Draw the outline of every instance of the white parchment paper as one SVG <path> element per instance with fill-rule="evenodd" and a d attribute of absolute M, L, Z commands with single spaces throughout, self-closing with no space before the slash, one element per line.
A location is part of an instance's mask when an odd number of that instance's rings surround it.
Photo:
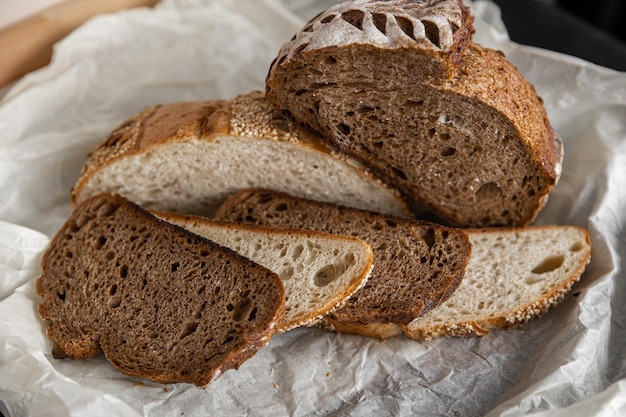
<path fill-rule="evenodd" d="M 237 371 L 229 371 L 204 390 L 187 384 L 160 385 L 124 376 L 100 357 L 84 361 L 58 361 L 50 358 L 51 345 L 36 311 L 40 300 L 34 290 L 41 253 L 70 212 L 69 193 L 87 153 L 124 119 L 149 104 L 228 97 L 263 87 L 267 68 L 281 45 L 313 15 L 329 5 L 330 1 L 244 0 L 166 0 L 153 9 L 139 9 L 94 18 L 57 45 L 50 65 L 23 78 L 0 101 L 0 411 L 6 416 L 196 416 L 219 415 L 274 416 L 363 416 L 626 416 L 626 186 L 626 75 L 558 54 L 510 43 L 496 7 L 483 1 L 472 4 L 476 18 L 476 41 L 503 50 L 537 89 L 566 148 L 562 178 L 536 222 L 540 224 L 574 224 L 589 228 L 592 238 L 592 261 L 580 282 L 559 308 L 521 330 L 497 331 L 481 338 L 450 338 L 419 342 L 400 337 L 383 342 L 352 335 L 333 334 L 317 329 L 298 329 L 278 336 Z"/>

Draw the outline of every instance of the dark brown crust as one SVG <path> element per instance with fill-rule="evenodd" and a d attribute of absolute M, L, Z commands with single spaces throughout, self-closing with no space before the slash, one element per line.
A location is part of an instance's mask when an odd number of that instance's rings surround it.
<path fill-rule="evenodd" d="M 284 314 L 284 289 L 277 275 L 232 251 L 171 224 L 159 220 L 140 207 L 119 196 L 101 194 L 86 201 L 75 210 L 52 240 L 41 261 L 42 275 L 36 282 L 36 291 L 45 299 L 38 309 L 41 318 L 49 322 L 48 336 L 55 341 L 53 356 L 59 358 L 85 359 L 103 352 L 109 361 L 124 373 L 162 383 L 189 382 L 203 387 L 227 369 L 236 368 L 270 340 Z M 213 291 L 213 286 L 236 290 L 246 287 L 268 290 L 255 303 L 264 303 L 252 320 L 242 324 L 236 320 L 222 321 L 221 317 L 228 317 L 226 301 L 220 301 L 206 291 Z M 232 338 L 215 351 L 213 341 L 203 351 L 203 336 L 196 334 L 196 327 L 189 335 L 177 336 L 180 327 L 190 320 L 194 320 L 200 334 L 215 320 L 220 320 L 210 331 L 215 338 L 233 330 Z M 148 359 L 135 349 L 143 344 L 152 345 L 146 354 L 158 351 L 158 358 Z M 176 363 L 179 354 L 189 356 L 189 363 Z M 180 349 L 175 356 L 165 347 L 169 344 Z M 190 353 L 188 343 L 200 343 Z M 210 267 L 200 267 L 202 260 L 210 261 Z M 179 346 L 180 338 L 186 337 L 184 346 Z M 204 302 L 212 298 L 214 303 L 208 306 Z M 229 276 L 230 269 L 240 277 Z M 151 328 L 154 335 L 145 333 Z M 194 310 L 204 304 L 203 310 Z"/>

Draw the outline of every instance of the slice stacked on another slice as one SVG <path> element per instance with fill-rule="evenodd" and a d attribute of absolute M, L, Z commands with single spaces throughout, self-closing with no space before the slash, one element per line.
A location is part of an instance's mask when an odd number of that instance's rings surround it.
<path fill-rule="evenodd" d="M 337 234 L 357 236 L 372 246 L 374 254 L 374 267 L 367 283 L 350 298 L 342 308 L 337 309 L 322 319 L 321 325 L 338 331 L 356 333 L 379 337 L 384 337 L 434 308 L 450 296 L 461 282 L 471 251 L 471 247 L 467 234 L 463 231 L 424 222 L 413 221 L 311 200 L 299 198 L 273 191 L 256 189 L 241 191 L 231 196 L 219 209 L 215 217 L 221 220 L 243 221 L 275 227 L 308 229 Z"/>
<path fill-rule="evenodd" d="M 277 273 L 283 281 L 285 289 L 286 313 L 283 321 L 279 327 L 279 332 L 305 325 L 311 325 L 343 303 L 356 291 L 364 285 L 372 268 L 373 256 L 371 247 L 358 238 L 326 234 L 314 231 L 280 229 L 248 224 L 215 221 L 204 217 L 161 212 L 155 212 L 156 216 L 231 249 Z"/>
<path fill-rule="evenodd" d="M 152 106 L 138 113 L 116 129 L 88 156 L 71 194 L 72 203 L 76 205 L 93 195 L 103 192 L 120 194 L 145 208 L 191 214 L 210 215 L 229 194 L 237 190 L 252 187 L 268 187 L 307 197 L 408 217 L 413 217 L 405 201 L 400 198 L 398 193 L 382 183 L 352 159 L 336 154 L 315 135 L 274 112 L 258 90 L 227 101 L 183 102 Z"/>
<path fill-rule="evenodd" d="M 562 301 L 565 295 L 580 278 L 590 260 L 591 248 L 588 232 L 580 227 L 568 226 L 531 226 L 524 228 L 475 230 L 469 232 L 473 250 L 464 280 L 454 294 L 437 308 L 406 326 L 405 331 L 408 336 L 414 338 L 429 338 L 448 335 L 464 336 L 483 335 L 496 328 L 523 325 L 533 318 L 541 316 Z"/>
<path fill-rule="evenodd" d="M 42 259 L 42 275 L 36 282 L 37 293 L 45 298 L 39 309 L 40 317 L 50 323 L 46 333 L 55 343 L 52 356 L 59 358 L 85 359 L 103 352 L 108 360 L 123 373 L 163 383 L 186 382 L 204 386 L 228 369 L 237 368 L 270 340 L 284 316 L 284 289 L 281 281 L 275 273 L 230 250 L 155 217 L 147 211 L 119 196 L 100 194 L 85 201 L 77 207 L 53 239 Z"/>

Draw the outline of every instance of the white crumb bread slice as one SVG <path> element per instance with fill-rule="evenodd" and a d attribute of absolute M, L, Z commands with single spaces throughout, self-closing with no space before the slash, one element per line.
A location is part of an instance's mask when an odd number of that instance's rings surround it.
<path fill-rule="evenodd" d="M 365 284 L 373 266 L 373 254 L 370 246 L 358 238 L 335 235 L 312 231 L 280 229 L 263 226 L 217 221 L 205 217 L 154 211 L 155 215 L 165 221 L 176 224 L 195 234 L 211 240 L 220 245 L 231 249 L 276 273 L 282 279 L 285 290 L 285 318 L 277 331 L 282 332 L 301 326 L 313 325 L 321 318 L 344 303 L 353 293 Z"/>
<path fill-rule="evenodd" d="M 524 228 L 470 230 L 469 234 L 473 249 L 464 279 L 454 294 L 445 302 L 422 317 L 411 322 L 404 330 L 407 336 L 418 339 L 442 336 L 470 336 L 487 334 L 491 329 L 523 325 L 534 318 L 542 315 L 563 300 L 565 295 L 580 278 L 590 260 L 591 246 L 588 232 L 583 228 L 572 226 L 532 226 Z"/>
<path fill-rule="evenodd" d="M 269 188 L 320 200 L 412 218 L 409 207 L 396 191 L 385 185 L 353 160 L 335 153 L 316 136 L 293 122 L 274 113 L 260 92 L 256 91 L 227 100 L 183 102 L 151 106 L 131 117 L 116 129 L 88 155 L 78 179 L 71 192 L 71 200 L 74 206 L 91 196 L 103 192 L 119 194 L 147 209 L 205 215 L 209 215 L 234 191 L 255 186 Z"/>

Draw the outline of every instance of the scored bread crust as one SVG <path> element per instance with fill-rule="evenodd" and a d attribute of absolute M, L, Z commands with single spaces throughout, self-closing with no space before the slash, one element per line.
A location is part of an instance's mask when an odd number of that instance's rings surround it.
<path fill-rule="evenodd" d="M 262 92 L 254 91 L 230 100 L 187 102 L 151 106 L 125 121 L 88 155 L 70 195 L 74 207 L 87 198 L 103 191 L 120 194 L 146 208 L 195 214 L 209 215 L 230 192 L 256 185 L 276 188 L 293 193 L 394 214 L 403 217 L 412 217 L 411 210 L 400 194 L 372 175 L 356 161 L 332 150 L 314 134 L 275 113 L 267 103 Z"/>
<path fill-rule="evenodd" d="M 415 202 L 455 225 L 469 227 L 525 225 L 534 220 L 560 176 L 563 153 L 561 140 L 550 124 L 541 99 L 533 87 L 501 53 L 472 43 L 471 16 L 459 0 L 388 2 L 362 0 L 342 3 L 318 15 L 282 47 L 266 78 L 266 98 L 276 110 L 308 126 L 341 151 L 356 159 Z M 385 16 L 385 25 L 377 24 L 377 16 Z M 438 36 L 428 36 L 428 27 Z"/>
<path fill-rule="evenodd" d="M 499 328 L 521 327 L 530 321 L 547 313 L 563 301 L 565 296 L 580 279 L 591 258 L 591 243 L 588 231 L 580 226 L 531 226 L 520 228 L 469 229 L 468 233 L 474 248 L 464 280 L 455 293 L 437 309 L 407 325 L 402 329 L 407 336 L 414 339 L 429 339 L 445 336 L 481 336 Z M 528 282 L 528 288 L 523 289 L 499 311 L 490 312 L 480 305 L 488 305 L 499 299 L 504 299 L 510 296 L 507 292 L 514 291 L 508 282 Z M 505 268 L 514 268 L 516 260 L 528 268 L 516 270 L 506 276 L 499 276 L 497 270 L 503 263 Z M 542 285 L 542 280 L 548 280 L 540 294 L 531 293 L 534 285 Z M 481 292 L 478 286 L 490 289 Z M 538 236 L 539 241 L 534 242 L 533 235 Z M 534 298 L 529 299 L 528 294 L 533 294 Z M 533 249 L 536 244 L 540 249 Z"/>
<path fill-rule="evenodd" d="M 225 248 L 174 225 L 159 220 L 143 209 L 120 196 L 101 194 L 87 200 L 77 207 L 51 241 L 41 260 L 42 275 L 36 280 L 36 292 L 44 298 L 38 309 L 40 317 L 49 323 L 47 334 L 54 341 L 53 358 L 85 359 L 101 353 L 123 373 L 162 383 L 187 382 L 204 387 L 228 369 L 237 368 L 270 341 L 284 315 L 284 287 L 276 274 L 229 249 Z"/>
<path fill-rule="evenodd" d="M 373 255 L 371 247 L 360 239 L 352 236 L 343 236 L 302 229 L 279 228 L 236 222 L 221 221 L 200 216 L 186 215 L 170 212 L 153 212 L 157 217 L 180 226 L 234 250 L 275 272 L 283 279 L 286 295 L 286 313 L 278 329 L 279 333 L 303 326 L 312 326 L 325 316 L 344 305 L 353 294 L 365 285 L 373 267 Z M 352 268 L 344 268 L 349 271 L 339 271 L 333 281 L 340 279 L 340 285 L 333 285 L 333 282 L 325 282 L 318 288 L 312 287 L 312 275 L 306 275 L 311 264 L 320 265 L 321 261 L 327 262 L 323 267 L 333 266 L 337 255 L 330 251 L 346 250 L 351 247 L 352 260 L 362 267 L 356 270 Z M 282 246 L 278 248 L 270 248 L 269 238 L 262 250 L 274 253 L 270 259 L 262 259 L 254 253 L 248 253 L 246 248 L 256 242 L 260 245 L 259 237 L 267 236 L 273 240 L 297 241 L 302 248 Z M 325 248 L 317 247 L 318 253 L 315 260 L 309 258 L 313 255 L 308 245 L 325 244 Z M 307 310 L 307 314 L 290 315 L 292 307 L 296 310 Z M 349 281 L 345 282 L 344 275 L 351 270 L 355 272 Z M 241 249 L 236 248 L 241 241 L 248 239 Z M 284 274 L 285 267 L 292 271 L 288 274 Z M 219 230 L 227 233 L 220 234 Z M 324 294 L 313 294 L 317 292 Z"/>

